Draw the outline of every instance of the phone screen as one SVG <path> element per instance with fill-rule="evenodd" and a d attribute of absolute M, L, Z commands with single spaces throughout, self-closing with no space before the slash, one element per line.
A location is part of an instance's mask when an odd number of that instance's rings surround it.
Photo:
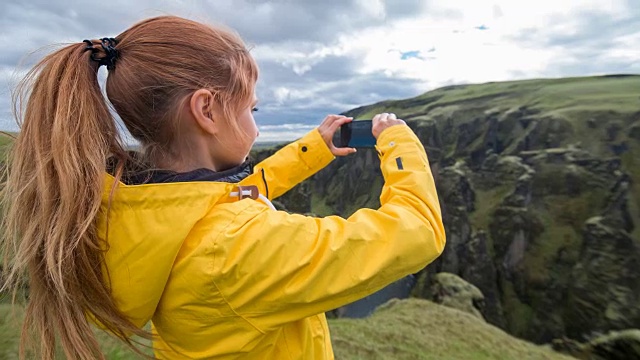
<path fill-rule="evenodd" d="M 369 148 L 373 148 L 376 144 L 376 140 L 372 133 L 372 120 L 353 120 L 352 122 L 342 125 L 340 133 L 340 147 Z"/>

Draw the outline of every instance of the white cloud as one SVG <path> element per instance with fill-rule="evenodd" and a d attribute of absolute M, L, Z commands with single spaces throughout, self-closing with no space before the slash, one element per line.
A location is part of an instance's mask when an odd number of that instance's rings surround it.
<path fill-rule="evenodd" d="M 358 0 L 357 2 L 360 6 L 371 18 L 376 19 L 382 19 L 386 17 L 386 14 L 384 1 L 380 0 Z"/>
<path fill-rule="evenodd" d="M 257 45 L 252 50 L 252 54 L 261 61 L 274 61 L 286 68 L 292 69 L 294 73 L 301 76 L 306 73 L 328 56 L 340 56 L 345 55 L 346 50 L 341 46 L 328 46 L 322 43 L 294 42 L 285 42 L 280 44 Z"/>
<path fill-rule="evenodd" d="M 513 34 L 534 29 L 544 34 L 556 34 L 575 35 L 580 29 L 579 17 L 573 15 L 583 12 L 594 11 L 614 17 L 622 17 L 630 15 L 624 1 L 611 1 L 605 2 L 597 0 L 575 1 L 529 1 L 483 0 L 453 1 L 435 0 L 431 8 L 436 15 L 432 16 L 428 10 L 421 18 L 401 20 L 376 29 L 368 29 L 355 33 L 342 35 L 335 49 L 342 53 L 361 53 L 362 65 L 357 71 L 361 74 L 382 73 L 389 77 L 418 79 L 423 81 L 425 89 L 455 82 L 459 83 L 510 80 L 515 72 L 530 77 L 544 76 L 546 70 L 558 59 L 568 56 L 563 47 L 533 47 L 529 44 L 522 44 L 513 38 Z M 619 46 L 609 55 L 622 54 L 630 61 L 637 56 L 640 45 L 639 33 L 612 40 Z M 403 60 L 400 53 L 418 50 L 421 55 L 430 54 L 427 58 L 414 57 Z M 442 18 L 437 15 L 453 7 L 462 17 Z M 479 25 L 487 27 L 485 31 L 478 30 Z"/>
<path fill-rule="evenodd" d="M 615 58 L 628 61 L 632 63 L 637 63 L 640 59 L 640 46 L 638 46 L 640 43 L 640 32 L 637 33 L 625 35 L 613 40 L 613 42 L 615 45 L 614 49 L 610 50 L 608 53 L 609 56 Z"/>
<path fill-rule="evenodd" d="M 285 87 L 277 87 L 274 91 L 274 95 L 275 99 L 280 105 L 289 99 L 290 91 L 290 90 Z"/>
<path fill-rule="evenodd" d="M 257 139 L 258 143 L 264 142 L 283 141 L 293 141 L 303 136 L 316 127 L 316 125 L 294 124 L 283 124 L 281 125 L 267 125 L 259 126 L 260 135 Z"/>

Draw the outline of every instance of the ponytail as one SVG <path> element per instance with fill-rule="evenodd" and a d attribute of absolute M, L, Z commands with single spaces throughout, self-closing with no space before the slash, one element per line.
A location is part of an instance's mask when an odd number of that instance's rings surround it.
<path fill-rule="evenodd" d="M 116 123 L 101 92 L 97 78 L 99 51 L 87 51 L 87 44 L 81 43 L 67 46 L 47 56 L 32 69 L 18 87 L 14 101 L 17 117 L 21 130 L 11 149 L 5 172 L 6 179 L 2 198 L 4 209 L 2 245 L 4 252 L 4 282 L 1 290 L 13 290 L 15 296 L 25 275 L 28 280 L 28 298 L 20 346 L 20 359 L 28 357 L 32 348 L 40 359 L 54 359 L 57 338 L 68 359 L 104 359 L 93 331 L 90 318 L 126 343 L 139 353 L 129 336 L 133 334 L 148 338 L 150 334 L 138 328 L 119 312 L 111 297 L 103 263 L 107 243 L 99 238 L 95 219 L 100 212 L 107 158 L 114 155 L 121 167 L 126 158 L 126 152 L 118 133 Z"/>

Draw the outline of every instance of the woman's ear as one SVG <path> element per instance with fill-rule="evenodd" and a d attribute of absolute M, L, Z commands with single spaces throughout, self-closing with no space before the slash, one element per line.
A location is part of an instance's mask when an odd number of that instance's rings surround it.
<path fill-rule="evenodd" d="M 199 89 L 192 94 L 189 103 L 189 110 L 195 121 L 202 131 L 214 135 L 219 131 L 220 119 L 217 118 L 216 103 L 215 103 L 213 94 L 208 89 Z"/>

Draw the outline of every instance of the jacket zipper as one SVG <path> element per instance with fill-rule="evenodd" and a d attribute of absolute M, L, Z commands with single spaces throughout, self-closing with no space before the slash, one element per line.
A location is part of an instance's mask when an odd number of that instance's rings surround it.
<path fill-rule="evenodd" d="M 269 192 L 268 185 L 266 179 L 265 173 L 263 168 L 259 169 L 261 170 L 262 177 L 265 187 L 265 195 L 268 199 L 269 197 Z"/>

